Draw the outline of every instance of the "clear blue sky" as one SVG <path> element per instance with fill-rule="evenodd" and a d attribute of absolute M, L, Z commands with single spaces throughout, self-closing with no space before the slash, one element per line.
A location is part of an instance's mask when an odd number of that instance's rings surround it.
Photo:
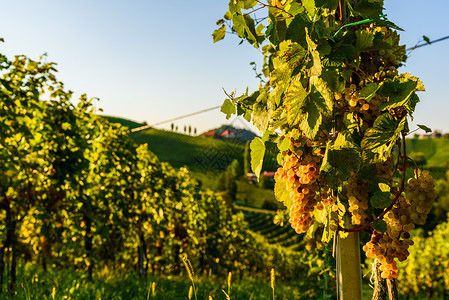
<path fill-rule="evenodd" d="M 231 36 L 213 45 L 211 34 L 214 29 L 216 20 L 222 17 L 227 7 L 227 0 L 168 1 L 138 0 L 129 1 L 105 0 L 39 0 L 2 1 L 2 16 L 0 20 L 0 35 L 6 42 L 0 44 L 0 52 L 11 58 L 17 54 L 24 54 L 36 60 L 42 53 L 48 53 L 48 60 L 58 63 L 59 78 L 77 96 L 85 92 L 90 97 L 100 98 L 97 106 L 103 108 L 105 114 L 123 117 L 141 122 L 146 121 L 150 124 L 221 104 L 225 97 L 222 88 L 240 93 L 248 86 L 252 89 L 256 88 L 258 83 L 248 62 L 260 62 L 261 54 L 247 43 L 238 46 L 239 39 Z M 447 94 L 449 62 L 448 55 L 449 39 L 414 51 L 402 72 L 408 72 L 420 78 L 428 90 L 420 94 L 422 102 L 418 105 L 414 121 L 438 130 L 449 131 L 449 98 Z M 449 2 L 442 0 L 424 2 L 416 0 L 386 0 L 386 13 L 389 19 L 406 30 L 401 34 L 403 43 L 410 47 L 415 44 L 426 34 L 431 40 L 449 35 Z M 185 125 L 191 125 L 201 131 L 228 123 L 223 114 L 217 110 L 175 122 L 181 128 Z"/>

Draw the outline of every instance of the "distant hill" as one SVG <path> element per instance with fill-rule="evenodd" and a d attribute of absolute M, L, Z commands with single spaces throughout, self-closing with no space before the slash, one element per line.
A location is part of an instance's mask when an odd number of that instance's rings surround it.
<path fill-rule="evenodd" d="M 218 135 L 219 135 L 227 130 L 229 130 L 233 131 L 237 134 L 236 139 L 243 141 L 241 142 L 251 141 L 257 136 L 255 133 L 249 130 L 234 127 L 230 125 L 221 125 L 223 126 L 213 129 L 212 130 L 216 131 Z"/>
<path fill-rule="evenodd" d="M 255 134 L 249 130 L 239 129 L 228 125 L 224 125 L 214 130 L 219 133 L 231 129 L 238 133 L 237 139 L 225 139 L 227 138 L 216 139 L 211 137 L 195 136 L 191 136 L 174 132 L 152 128 L 138 132 L 132 134 L 133 139 L 139 144 L 147 143 L 150 150 L 156 154 L 161 161 L 166 161 L 176 167 L 186 166 L 193 171 L 203 173 L 204 177 L 210 176 L 210 172 L 222 172 L 235 159 L 241 160 L 243 156 L 245 142 L 254 138 Z M 436 178 L 442 178 L 448 169 L 449 161 L 449 139 L 441 138 L 428 138 L 422 139 L 415 138 L 406 140 L 407 152 L 410 157 L 415 153 L 423 153 L 427 164 L 424 168 L 429 169 Z M 119 123 L 132 129 L 139 127 L 145 124 L 117 117 L 105 116 L 109 121 Z M 268 164 L 267 170 L 276 168 L 275 157 L 273 157 L 273 163 Z"/>
<path fill-rule="evenodd" d="M 187 166 L 191 169 L 210 171 L 223 171 L 235 159 L 243 160 L 244 146 L 237 144 L 211 138 L 200 136 L 191 136 L 169 131 L 152 128 L 132 133 L 132 138 L 139 144 L 147 143 L 150 150 L 156 154 L 161 161 L 167 161 L 175 167 Z"/>

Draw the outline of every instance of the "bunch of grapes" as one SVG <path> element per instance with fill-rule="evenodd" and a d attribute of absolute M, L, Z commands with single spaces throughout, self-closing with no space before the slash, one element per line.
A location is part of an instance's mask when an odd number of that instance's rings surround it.
<path fill-rule="evenodd" d="M 433 203 L 437 196 L 435 189 L 435 182 L 433 178 L 428 171 L 424 171 L 416 178 L 410 178 L 408 181 L 408 185 L 406 189 L 405 194 L 406 199 L 410 202 L 410 206 L 408 207 L 408 211 L 410 215 L 410 218 L 413 223 L 422 225 L 424 224 L 431 209 Z"/>
<path fill-rule="evenodd" d="M 410 234 L 410 230 L 414 229 L 416 224 L 424 224 L 433 202 L 438 194 L 434 191 L 435 183 L 432 177 L 427 171 L 423 171 L 417 178 L 412 178 L 408 180 L 408 184 L 406 188 L 405 197 L 399 196 L 392 208 L 388 213 L 386 213 L 383 219 L 387 224 L 387 228 L 386 233 L 374 232 L 370 240 L 363 248 L 368 257 L 377 258 L 381 264 L 382 277 L 390 279 L 397 278 L 397 268 L 395 259 L 403 262 L 409 255 L 408 247 L 413 244 Z M 390 197 L 395 198 L 394 194 Z"/>
<path fill-rule="evenodd" d="M 349 205 L 349 209 L 348 209 L 351 214 L 351 223 L 354 225 L 359 225 L 365 222 L 369 215 L 365 212 L 368 208 L 369 187 L 367 181 L 361 178 L 358 178 L 356 173 L 352 173 L 350 177 L 346 186 L 346 192 L 348 199 Z"/>
<path fill-rule="evenodd" d="M 319 172 L 324 153 L 317 148 L 312 148 L 312 142 L 306 138 L 300 135 L 298 131 L 294 130 L 286 136 L 291 142 L 290 149 L 282 153 L 284 157 L 281 167 L 276 171 L 275 180 L 286 183 L 293 203 L 290 209 L 290 223 L 297 233 L 303 233 L 308 230 L 312 222 L 312 213 L 317 205 L 318 209 L 324 209 L 324 204 L 320 201 L 325 198 L 327 201 L 329 188 L 323 188 L 322 178 Z M 330 203 L 330 200 L 325 202 Z"/>

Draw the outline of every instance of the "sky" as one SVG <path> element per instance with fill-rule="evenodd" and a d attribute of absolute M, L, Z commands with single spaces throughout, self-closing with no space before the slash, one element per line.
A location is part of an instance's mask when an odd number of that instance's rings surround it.
<path fill-rule="evenodd" d="M 253 61 L 257 63 L 260 71 L 262 56 L 259 51 L 247 43 L 238 45 L 240 41 L 236 36 L 228 35 L 225 40 L 213 44 L 211 33 L 218 27 L 214 24 L 227 10 L 227 0 L 165 1 L 141 0 L 39 0 L 0 0 L 3 14 L 0 20 L 0 36 L 6 41 L 0 44 L 0 52 L 12 59 L 14 55 L 23 54 L 34 59 L 47 52 L 47 60 L 57 63 L 58 79 L 64 83 L 66 88 L 74 91 L 75 98 L 84 93 L 89 97 L 98 97 L 97 107 L 102 108 L 105 114 L 153 124 L 222 104 L 226 96 L 223 91 L 243 93 L 248 86 L 250 90 L 256 89 L 259 82 L 249 63 Z M 435 130 L 449 132 L 449 98 L 446 88 L 449 84 L 448 74 L 449 66 L 449 40 L 414 50 L 405 66 L 400 69 L 420 78 L 428 91 L 419 94 L 421 101 L 417 107 L 411 129 L 415 128 L 417 124 L 424 124 Z M 432 40 L 449 35 L 449 2 L 445 0 L 385 0 L 387 18 L 406 30 L 401 35 L 402 44 L 412 47 L 426 35 Z M 187 125 L 197 129 L 198 133 L 230 123 L 239 127 L 254 128 L 235 118 L 227 119 L 218 109 L 174 122 L 180 129 Z M 160 128 L 170 128 L 168 123 Z"/>

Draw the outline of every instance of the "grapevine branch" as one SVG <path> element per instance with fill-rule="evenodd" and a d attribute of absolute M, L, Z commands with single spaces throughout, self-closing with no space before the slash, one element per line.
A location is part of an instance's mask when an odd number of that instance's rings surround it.
<path fill-rule="evenodd" d="M 402 169 L 402 177 L 400 187 L 390 205 L 378 216 L 373 220 L 366 224 L 362 226 L 351 228 L 343 228 L 339 226 L 339 230 L 343 231 L 344 232 L 357 232 L 362 231 L 366 229 L 376 222 L 383 218 L 383 216 L 389 212 L 393 207 L 394 206 L 404 190 L 405 185 L 406 171 L 406 166 L 407 160 L 405 140 L 405 133 L 402 133 L 402 144 L 403 148 L 402 159 L 403 159 L 402 164 L 403 162 Z"/>

